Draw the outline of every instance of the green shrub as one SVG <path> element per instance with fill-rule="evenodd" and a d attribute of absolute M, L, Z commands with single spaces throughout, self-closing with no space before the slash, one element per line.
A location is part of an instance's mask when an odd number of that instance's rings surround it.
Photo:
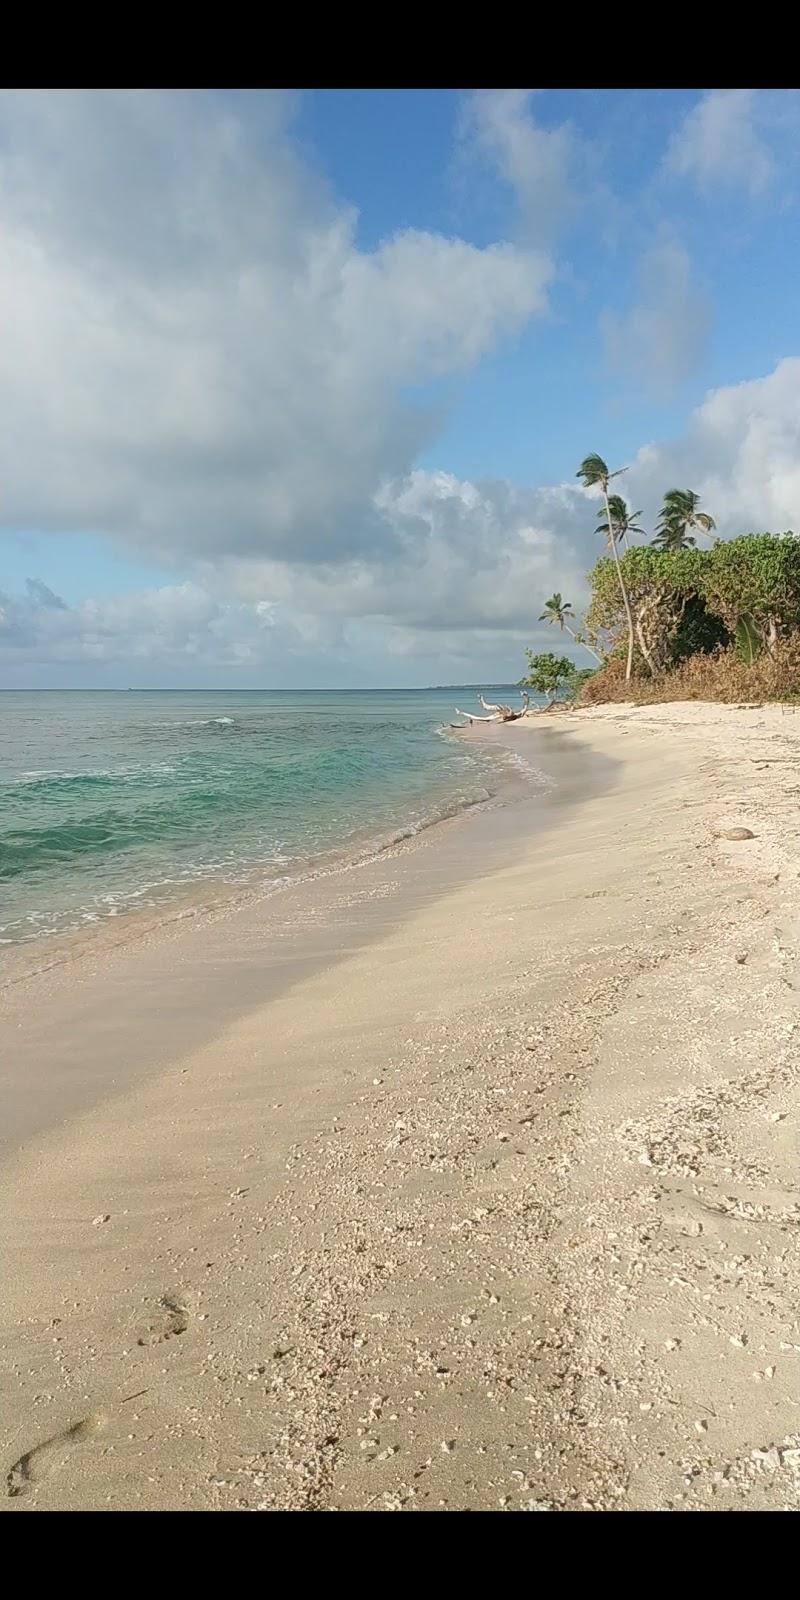
<path fill-rule="evenodd" d="M 679 636 L 682 623 L 690 602 L 698 597 L 703 565 L 709 553 L 692 548 L 662 550 L 649 546 L 636 546 L 628 550 L 621 559 L 620 565 L 634 620 L 635 650 L 635 668 L 654 676 L 667 669 L 676 652 L 680 654 Z M 607 556 L 598 561 L 590 574 L 591 600 L 587 616 L 587 630 L 590 636 L 606 645 L 606 653 L 612 655 L 627 647 L 627 623 L 615 566 Z"/>
<path fill-rule="evenodd" d="M 749 533 L 702 550 L 674 540 L 665 547 L 637 546 L 599 558 L 589 575 L 591 597 L 586 619 L 586 638 L 605 660 L 600 669 L 581 672 L 563 657 L 555 679 L 553 665 L 559 658 L 528 655 L 532 674 L 525 682 L 552 696 L 571 681 L 580 704 L 594 704 L 604 700 L 792 698 L 800 694 L 800 538 L 790 532 L 779 535 Z M 629 604 L 633 637 L 632 673 L 625 673 L 630 635 L 623 590 Z M 691 525 L 714 527 L 711 519 L 696 511 Z"/>
<path fill-rule="evenodd" d="M 549 653 L 534 654 L 531 650 L 526 650 L 529 672 L 520 682 L 520 686 L 532 688 L 537 692 L 546 695 L 551 702 L 558 694 L 560 690 L 567 688 L 576 671 L 575 664 L 570 658 Z"/>
<path fill-rule="evenodd" d="M 659 549 L 652 546 L 633 546 L 619 561 L 634 620 L 636 674 L 657 677 L 697 653 L 713 651 L 737 638 L 745 660 L 755 661 L 759 639 L 774 660 L 783 639 L 800 627 L 800 540 L 792 532 L 780 535 L 751 534 L 727 541 L 717 541 L 708 551 L 692 548 Z M 606 555 L 597 562 L 590 575 L 591 600 L 587 616 L 587 632 L 612 656 L 626 649 L 627 623 L 614 564 Z"/>
<path fill-rule="evenodd" d="M 717 541 L 706 556 L 699 590 L 709 610 L 719 617 L 733 634 L 742 617 L 749 616 L 760 633 L 769 653 L 774 656 L 781 637 L 800 627 L 800 539 L 790 532 L 781 535 L 763 534 L 748 534 L 726 541 Z"/>

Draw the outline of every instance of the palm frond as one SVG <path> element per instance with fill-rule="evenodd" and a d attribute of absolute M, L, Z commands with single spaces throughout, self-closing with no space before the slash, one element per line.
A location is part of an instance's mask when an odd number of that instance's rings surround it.
<path fill-rule="evenodd" d="M 604 460 L 597 453 L 592 453 L 583 459 L 576 475 L 583 483 L 584 487 L 593 487 L 599 485 L 607 485 L 610 476 L 608 467 Z"/>
<path fill-rule="evenodd" d="M 739 620 L 735 630 L 734 639 L 736 652 L 740 660 L 746 665 L 751 666 L 762 652 L 764 647 L 763 638 L 751 614 L 745 614 Z"/>
<path fill-rule="evenodd" d="M 695 541 L 684 524 L 667 522 L 659 526 L 652 541 L 653 546 L 665 550 L 674 550 L 688 548 L 695 545 Z"/>

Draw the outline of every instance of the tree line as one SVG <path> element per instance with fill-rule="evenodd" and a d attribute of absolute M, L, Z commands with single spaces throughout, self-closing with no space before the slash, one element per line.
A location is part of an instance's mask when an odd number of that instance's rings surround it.
<path fill-rule="evenodd" d="M 558 591 L 549 597 L 539 618 L 568 633 L 599 665 L 582 672 L 569 657 L 527 652 L 529 670 L 522 682 L 552 698 L 567 684 L 574 692 L 580 681 L 597 674 L 594 698 L 600 698 L 600 676 L 614 662 L 616 676 L 624 659 L 624 683 L 634 678 L 659 679 L 689 657 L 732 648 L 741 662 L 752 664 L 764 653 L 774 662 L 800 629 L 800 540 L 793 534 L 745 534 L 729 540 L 714 539 L 715 521 L 691 489 L 667 490 L 650 544 L 633 542 L 646 534 L 639 521 L 642 512 L 631 510 L 622 495 L 610 492 L 610 484 L 620 473 L 611 471 L 598 454 L 584 458 L 577 474 L 584 487 L 599 489 L 604 506 L 596 530 L 607 547 L 589 575 L 590 602 L 581 624 L 571 605 Z M 698 549 L 696 534 L 709 543 Z"/>

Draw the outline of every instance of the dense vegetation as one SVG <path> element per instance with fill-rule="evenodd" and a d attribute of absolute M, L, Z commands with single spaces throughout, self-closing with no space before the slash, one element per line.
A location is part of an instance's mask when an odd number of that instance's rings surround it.
<path fill-rule="evenodd" d="M 585 486 L 599 489 L 604 506 L 597 531 L 607 547 L 589 574 L 590 600 L 583 625 L 577 627 L 572 605 L 556 593 L 545 603 L 541 618 L 566 631 L 601 664 L 595 669 L 567 671 L 563 664 L 569 658 L 528 654 L 529 670 L 525 682 L 552 697 L 566 691 L 583 703 L 611 700 L 784 698 L 800 694 L 800 539 L 793 534 L 747 534 L 725 541 L 713 537 L 715 522 L 692 490 L 670 489 L 665 496 L 651 545 L 632 542 L 645 532 L 621 495 L 608 493 L 611 474 L 601 457 L 588 456 L 577 474 Z M 696 535 L 706 542 L 699 549 Z"/>

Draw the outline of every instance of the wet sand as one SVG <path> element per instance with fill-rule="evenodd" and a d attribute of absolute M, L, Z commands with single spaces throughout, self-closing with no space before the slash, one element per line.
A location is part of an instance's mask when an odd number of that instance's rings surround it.
<path fill-rule="evenodd" d="M 6 1272 L 1 1328 L 4 1508 L 469 1509 L 788 1507 L 800 1504 L 800 1394 L 797 947 L 800 930 L 800 713 L 673 705 L 538 719 L 504 731 L 506 739 L 551 740 L 562 778 L 549 799 L 464 818 L 308 900 L 301 938 L 297 905 L 285 903 L 285 942 L 237 914 L 43 975 L 38 1002 L 16 989 L 17 1076 L 62 1077 L 56 1118 L 45 1088 L 32 1089 L 19 1125 L 28 1131 L 0 1167 L 0 1225 Z M 731 843 L 719 834 L 738 824 L 754 837 Z"/>
<path fill-rule="evenodd" d="M 504 778 L 497 801 L 441 822 L 367 860 L 261 895 L 221 894 L 207 906 L 157 918 L 145 915 L 108 922 L 90 937 L 43 941 L 6 955 L 0 977 L 0 1075 L 4 1111 L 0 1131 L 0 1154 L 102 1099 L 123 1092 L 139 1078 L 216 1037 L 232 1022 L 381 936 L 433 899 L 504 863 L 517 840 L 552 824 L 553 815 L 603 786 L 612 763 L 586 761 L 572 742 L 545 726 L 524 741 L 524 768 Z M 520 746 L 511 729 L 483 729 L 471 736 L 514 749 Z"/>

